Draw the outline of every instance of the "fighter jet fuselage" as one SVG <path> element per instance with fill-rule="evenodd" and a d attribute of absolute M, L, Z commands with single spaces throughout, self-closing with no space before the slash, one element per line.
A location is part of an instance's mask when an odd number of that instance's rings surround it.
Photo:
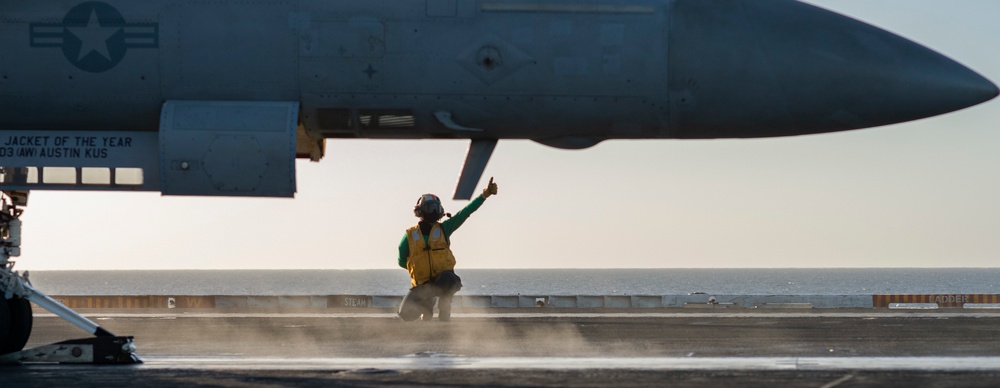
<path fill-rule="evenodd" d="M 269 120 L 252 105 L 234 110 L 218 108 L 244 102 L 287 102 L 294 112 L 299 155 L 322 153 L 322 138 L 451 138 L 479 140 L 486 159 L 496 139 L 530 139 L 559 148 L 585 148 L 607 139 L 664 139 L 743 138 L 800 135 L 870 127 L 924 118 L 977 104 L 997 96 L 996 86 L 958 63 L 913 42 L 845 16 L 791 0 L 627 0 L 587 1 L 561 0 L 508 1 L 494 0 L 316 0 L 248 1 L 240 0 L 44 1 L 0 0 L 0 49 L 5 59 L 0 65 L 0 129 L 22 136 L 28 131 L 161 132 L 157 143 L 162 153 L 197 140 L 165 140 L 166 124 L 190 130 L 253 132 L 254 123 Z M 237 138 L 212 148 L 224 159 L 247 143 Z M 184 163 L 205 164 L 204 160 L 159 158 L 161 172 Z M 170 110 L 172 102 L 188 107 Z"/>

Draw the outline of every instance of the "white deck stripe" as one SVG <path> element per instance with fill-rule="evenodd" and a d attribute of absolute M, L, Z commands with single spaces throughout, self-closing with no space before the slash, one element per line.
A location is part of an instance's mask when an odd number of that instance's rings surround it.
<path fill-rule="evenodd" d="M 692 312 L 662 313 L 560 313 L 550 312 L 528 313 L 460 313 L 451 315 L 454 319 L 472 318 L 476 319 L 489 318 L 513 318 L 517 319 L 536 318 L 558 318 L 562 319 L 583 318 L 677 318 L 700 317 L 727 318 L 881 318 L 908 317 L 938 318 L 959 317 L 984 318 L 1000 318 L 1000 311 L 991 310 L 951 312 L 929 311 L 861 312 L 774 312 L 773 310 L 749 313 Z M 396 319 L 396 313 L 339 313 L 329 312 L 313 313 L 309 312 L 265 313 L 178 312 L 174 313 L 88 313 L 81 314 L 93 319 L 138 318 L 167 319 L 178 318 L 391 318 Z M 56 317 L 52 314 L 35 313 L 34 317 Z"/>
<path fill-rule="evenodd" d="M 401 370 L 450 369 L 534 369 L 557 370 L 603 369 L 676 370 L 760 370 L 767 371 L 790 370 L 855 370 L 872 371 L 895 370 L 936 371 L 1000 371 L 1000 357 L 705 357 L 541 357 L 413 357 L 386 358 L 249 358 L 227 357 L 143 357 L 145 363 L 139 368 L 152 369 L 245 370 L 250 369 L 276 370 L 381 369 Z"/>

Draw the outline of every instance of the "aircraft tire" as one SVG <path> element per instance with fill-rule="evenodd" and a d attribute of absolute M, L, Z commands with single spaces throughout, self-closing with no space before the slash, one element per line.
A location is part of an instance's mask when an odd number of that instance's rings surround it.
<path fill-rule="evenodd" d="M 8 302 L 0 293 L 0 354 L 4 354 L 9 353 L 2 350 L 6 348 L 7 340 L 11 330 L 9 317 L 10 313 L 8 306 Z"/>
<path fill-rule="evenodd" d="M 33 316 L 30 302 L 26 299 L 20 297 L 16 297 L 6 301 L 9 319 L 8 335 L 4 344 L 0 348 L 0 354 L 4 354 L 21 351 L 29 339 L 33 324 Z"/>

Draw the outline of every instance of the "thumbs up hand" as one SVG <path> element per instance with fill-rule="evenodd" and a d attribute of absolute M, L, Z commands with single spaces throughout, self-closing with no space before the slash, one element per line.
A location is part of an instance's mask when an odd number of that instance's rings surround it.
<path fill-rule="evenodd" d="M 497 194 L 497 184 L 493 182 L 493 178 L 492 176 L 486 188 L 483 189 L 482 195 L 484 199 L 489 197 L 489 196 Z"/>

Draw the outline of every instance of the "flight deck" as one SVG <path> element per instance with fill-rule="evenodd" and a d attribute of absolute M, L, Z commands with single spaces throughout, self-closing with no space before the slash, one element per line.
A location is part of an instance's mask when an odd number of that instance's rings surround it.
<path fill-rule="evenodd" d="M 139 365 L 110 366 L 31 364 L 3 367 L 4 374 L 16 385 L 46 385 L 72 381 L 96 385 L 142 382 L 153 387 L 193 383 L 217 386 L 268 383 L 297 386 L 378 386 L 386 384 L 408 386 L 649 386 L 653 385 L 700 386 L 711 385 L 864 386 L 893 384 L 951 386 L 994 386 L 1000 382 L 1000 336 L 996 335 L 1000 312 L 987 298 L 960 308 L 952 305 L 967 296 L 936 298 L 941 305 L 908 295 L 905 303 L 891 298 L 868 296 L 869 304 L 888 299 L 886 307 L 807 308 L 802 302 L 775 302 L 769 307 L 758 299 L 756 307 L 742 307 L 727 296 L 695 294 L 689 297 L 715 300 L 704 307 L 599 307 L 556 307 L 559 298 L 523 297 L 526 307 L 456 307 L 452 322 L 402 322 L 391 308 L 378 305 L 311 307 L 178 307 L 184 299 L 174 297 L 172 307 L 114 307 L 107 301 L 129 301 L 128 296 L 89 296 L 81 300 L 108 302 L 107 307 L 80 308 L 80 313 L 117 333 L 135 336 L 136 353 L 145 361 Z M 29 348 L 84 335 L 80 330 L 54 316 L 38 312 Z M 344 301 L 342 296 L 327 296 L 326 300 Z M 751 301 L 757 298 L 742 296 L 739 300 Z M 71 304 L 73 299 L 56 297 Z"/>

